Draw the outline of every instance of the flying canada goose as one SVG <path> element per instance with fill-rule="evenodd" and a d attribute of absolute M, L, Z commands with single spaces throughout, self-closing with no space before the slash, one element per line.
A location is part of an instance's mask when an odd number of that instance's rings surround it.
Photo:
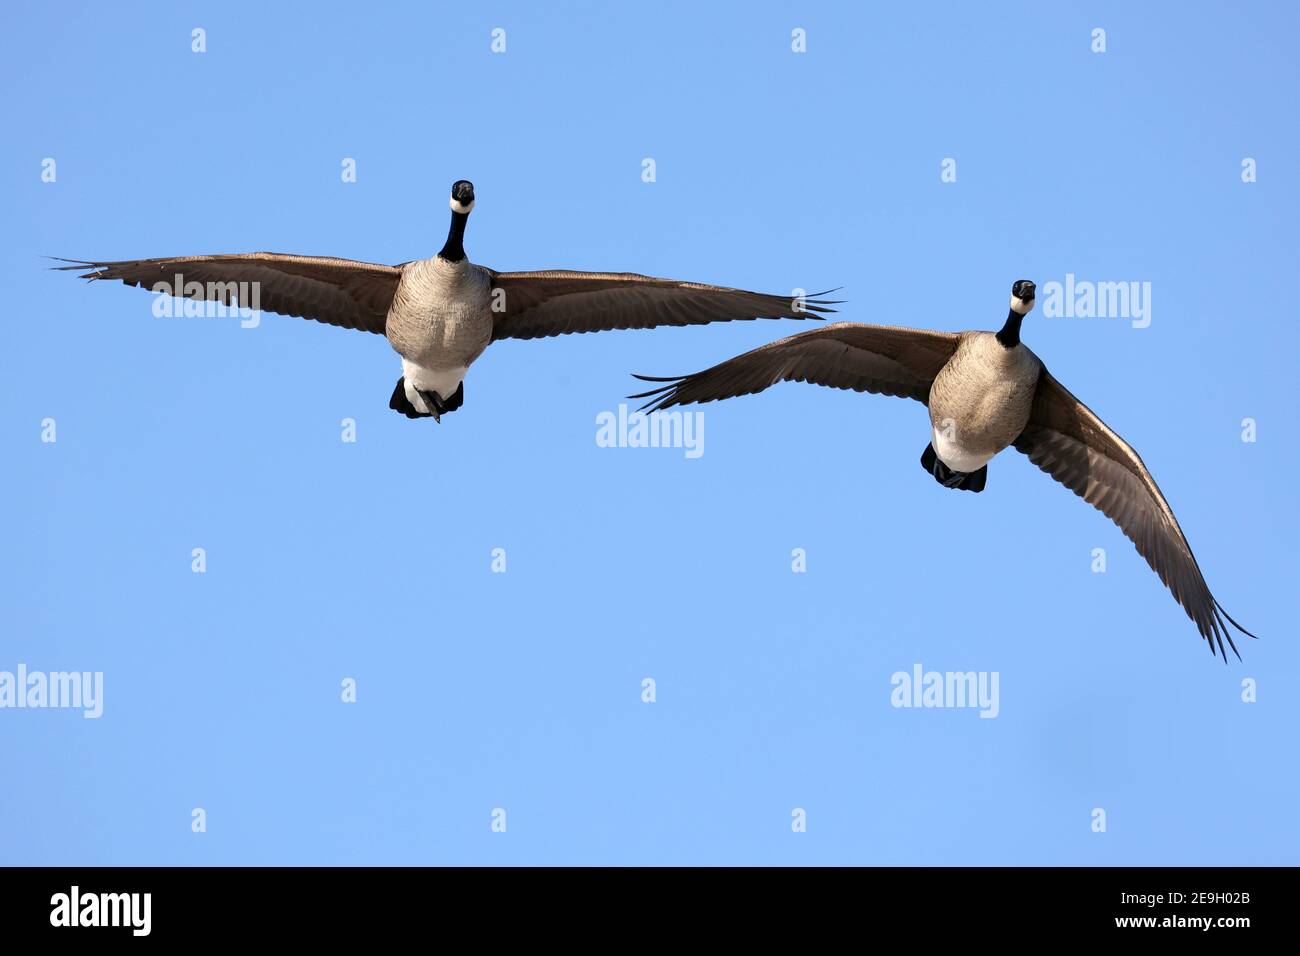
<path fill-rule="evenodd" d="M 402 358 L 402 373 L 388 406 L 410 418 L 441 416 L 462 406 L 466 370 L 493 341 L 506 338 L 529 339 L 577 332 L 690 325 L 761 318 L 816 318 L 836 303 L 821 298 L 799 299 L 634 274 L 567 271 L 501 272 L 469 262 L 462 245 L 466 224 L 475 203 L 474 185 L 462 179 L 451 186 L 451 224 L 445 244 L 434 257 L 391 266 L 336 258 L 266 253 L 232 254 L 104 262 L 62 259 L 62 270 L 90 269 L 81 278 L 111 280 L 189 298 L 255 308 L 384 335 Z"/>
<path fill-rule="evenodd" d="M 1226 656 L 1224 638 L 1240 658 L 1228 624 L 1253 638 L 1214 600 L 1172 510 L 1137 453 L 1047 371 L 1039 358 L 1020 342 L 1021 323 L 1034 306 L 1035 283 L 1020 279 L 1012 285 L 1009 314 L 1001 331 L 956 333 L 840 322 L 784 338 L 692 375 L 665 378 L 636 375 L 643 381 L 669 384 L 629 397 L 649 399 L 643 411 L 759 393 L 779 381 L 795 381 L 913 399 L 928 405 L 932 438 L 921 457 L 922 467 L 945 487 L 980 493 L 985 487 L 988 461 L 1009 445 L 1028 456 L 1031 462 L 1108 516 L 1133 543 L 1195 624 L 1212 651 Z"/>

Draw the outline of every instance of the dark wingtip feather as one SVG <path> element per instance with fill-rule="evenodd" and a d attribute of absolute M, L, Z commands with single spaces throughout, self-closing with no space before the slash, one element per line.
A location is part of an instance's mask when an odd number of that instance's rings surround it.
<path fill-rule="evenodd" d="M 792 302 L 799 301 L 800 305 L 797 315 L 813 319 L 819 319 L 818 313 L 828 313 L 832 314 L 838 311 L 830 306 L 842 304 L 847 300 L 833 300 L 825 299 L 824 296 L 837 292 L 844 287 L 838 287 L 815 293 L 791 300 Z"/>
<path fill-rule="evenodd" d="M 1220 618 L 1220 625 L 1222 634 L 1227 640 L 1229 645 L 1240 662 L 1241 654 L 1234 641 L 1230 630 L 1227 624 Z M 1217 601 L 1216 603 L 1216 613 L 1221 614 L 1221 610 L 1217 608 Z M 1222 639 L 1220 645 L 1222 649 Z"/>
<path fill-rule="evenodd" d="M 673 383 L 640 393 L 632 394 L 625 397 L 630 400 L 645 398 L 665 394 L 677 388 L 679 383 Z"/>
<path fill-rule="evenodd" d="M 647 402 L 639 407 L 636 411 L 657 410 L 663 407 L 674 399 L 677 389 L 692 376 L 680 376 L 669 378 L 659 378 L 637 375 L 633 373 L 635 377 L 644 381 L 670 383 L 647 391 L 627 396 L 629 400 L 648 398 Z"/>
<path fill-rule="evenodd" d="M 690 377 L 689 375 L 680 375 L 663 377 L 649 376 L 636 373 L 631 373 L 633 377 L 641 381 L 658 383 L 667 382 L 678 382 Z"/>
<path fill-rule="evenodd" d="M 48 267 L 53 271 L 71 271 L 94 267 L 100 265 L 92 261 L 73 259 L 63 257 L 49 256 L 43 256 L 47 259 L 51 261 L 71 263 L 67 265 Z"/>
<path fill-rule="evenodd" d="M 1198 627 L 1212 654 L 1223 658 L 1225 664 L 1229 663 L 1226 651 L 1230 647 L 1239 662 L 1243 660 L 1241 653 L 1235 642 L 1232 632 L 1233 627 L 1256 640 L 1258 637 L 1244 628 L 1229 615 L 1216 600 L 1212 598 L 1210 617 Z"/>
<path fill-rule="evenodd" d="M 45 256 L 48 260 L 70 263 L 69 265 L 56 266 L 50 267 L 50 271 L 74 271 L 91 268 L 90 272 L 82 273 L 77 277 L 91 281 L 104 278 L 104 270 L 108 264 L 90 261 L 70 259 L 62 257 Z"/>
<path fill-rule="evenodd" d="M 1229 622 L 1241 632 L 1253 638 L 1259 640 L 1258 636 L 1248 630 L 1241 625 L 1222 607 L 1216 599 L 1214 602 L 1216 608 L 1223 616 Z"/>

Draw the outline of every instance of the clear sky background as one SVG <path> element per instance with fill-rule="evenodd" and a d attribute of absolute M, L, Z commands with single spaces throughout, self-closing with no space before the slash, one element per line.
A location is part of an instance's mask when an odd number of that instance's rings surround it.
<path fill-rule="evenodd" d="M 28 864 L 1300 864 L 1295 630 L 1297 261 L 1297 14 L 1285 4 L 558 4 L 217 3 L 26 5 L 9 11 L 0 38 L 5 342 L 0 354 L 0 669 L 103 671 L 105 713 L 0 709 L 0 862 Z M 842 319 L 959 329 L 999 326 L 1012 279 L 1151 282 L 1151 323 L 1030 316 L 1023 334 L 1050 369 L 1140 451 L 1174 507 L 1218 599 L 1262 640 L 1240 640 L 1245 663 L 1212 660 L 1191 623 L 1116 527 L 1011 451 L 995 460 L 982 496 L 945 491 L 918 467 L 929 425 L 920 404 L 791 384 L 705 408 L 705 453 L 597 447 L 595 418 L 635 388 L 629 373 L 687 373 L 799 329 L 787 320 L 494 344 L 468 375 L 465 406 L 436 426 L 388 410 L 399 361 L 382 338 L 269 314 L 251 331 L 231 319 L 154 318 L 145 292 L 48 271 L 41 254 L 113 259 L 268 249 L 393 263 L 434 254 L 446 236 L 448 186 L 461 177 L 478 187 L 466 244 L 471 259 L 499 269 L 627 270 L 775 292 L 843 286 Z M 915 666 L 1000 674 L 1000 714 L 892 708 L 890 675 Z M 207 53 L 191 53 L 192 28 L 206 29 Z M 507 573 L 491 573 L 492 549 L 506 549 Z M 793 548 L 806 549 L 807 573 L 791 573 Z M 791 52 L 792 29 L 806 29 L 807 53 Z M 943 159 L 957 160 L 957 182 L 940 182 Z M 340 701 L 343 679 L 356 679 L 357 703 Z M 1242 183 L 1242 159 L 1256 160 L 1258 182 Z M 191 832 L 192 809 L 206 810 L 207 833 Z"/>

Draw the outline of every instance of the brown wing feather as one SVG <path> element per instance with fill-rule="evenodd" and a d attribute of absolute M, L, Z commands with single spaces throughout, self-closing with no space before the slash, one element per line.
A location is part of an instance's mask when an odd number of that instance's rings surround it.
<path fill-rule="evenodd" d="M 256 284 L 257 307 L 266 311 L 310 319 L 337 326 L 384 334 L 386 316 L 402 273 L 399 267 L 324 257 L 263 253 L 177 257 L 105 262 L 65 260 L 73 264 L 56 268 L 67 270 L 89 269 L 81 277 L 93 280 L 119 280 L 129 285 L 151 289 L 163 282 L 169 290 L 175 288 L 179 274 L 181 284 L 198 283 L 200 287 L 188 298 L 223 301 L 228 305 L 253 305 L 252 301 L 240 302 L 239 284 Z"/>
<path fill-rule="evenodd" d="M 1044 369 L 1040 377 L 1028 426 L 1014 444 L 1031 462 L 1106 515 L 1123 531 L 1195 624 L 1212 651 L 1226 655 L 1224 639 L 1240 658 L 1229 625 L 1253 637 L 1224 611 L 1210 591 L 1188 543 L 1168 503 L 1136 451 Z"/>
<path fill-rule="evenodd" d="M 494 273 L 491 278 L 505 308 L 495 314 L 493 338 L 529 339 L 570 333 L 704 324 L 719 321 L 750 320 L 758 318 L 819 318 L 818 313 L 832 312 L 833 301 L 813 297 L 796 304 L 792 297 L 762 294 L 743 290 L 625 273 L 602 273 L 553 270 L 532 272 Z"/>
<path fill-rule="evenodd" d="M 692 375 L 667 378 L 635 376 L 645 381 L 669 383 L 631 398 L 651 398 L 644 408 L 656 410 L 682 404 L 707 402 L 756 393 L 782 381 L 801 381 L 825 386 L 915 399 L 926 404 L 932 381 L 956 349 L 960 336 L 954 333 L 843 322 L 832 324 L 778 340 Z"/>

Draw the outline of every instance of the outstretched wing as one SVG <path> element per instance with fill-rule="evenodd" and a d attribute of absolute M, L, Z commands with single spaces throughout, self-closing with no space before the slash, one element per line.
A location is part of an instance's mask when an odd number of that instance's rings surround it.
<path fill-rule="evenodd" d="M 664 378 L 636 375 L 643 381 L 668 383 L 658 388 L 629 397 L 651 399 L 643 408 L 654 410 L 691 403 L 702 403 L 760 392 L 780 381 L 801 381 L 831 387 L 908 398 L 927 403 L 930 385 L 956 349 L 961 336 L 956 333 L 842 322 L 785 337 L 692 375 Z"/>
<path fill-rule="evenodd" d="M 1227 660 L 1224 639 L 1240 659 L 1229 625 L 1254 638 L 1225 612 L 1212 594 L 1170 506 L 1136 451 L 1044 369 L 1039 380 L 1028 426 L 1014 444 L 1031 462 L 1109 517 L 1132 542 L 1195 624 L 1213 653 L 1218 652 Z"/>
<path fill-rule="evenodd" d="M 130 285 L 200 300 L 211 300 L 314 320 L 337 326 L 384 334 L 386 317 L 402 273 L 399 267 L 334 258 L 262 253 L 161 258 L 110 262 L 66 260 L 72 264 L 55 268 L 66 270 L 88 270 L 81 277 L 93 280 L 119 280 Z"/>
<path fill-rule="evenodd" d="M 818 313 L 832 312 L 832 301 L 815 297 L 802 299 L 627 273 L 552 271 L 492 273 L 493 296 L 499 296 L 504 309 L 494 312 L 493 339 L 527 339 L 593 331 L 694 325 L 761 318 L 819 318 Z"/>

